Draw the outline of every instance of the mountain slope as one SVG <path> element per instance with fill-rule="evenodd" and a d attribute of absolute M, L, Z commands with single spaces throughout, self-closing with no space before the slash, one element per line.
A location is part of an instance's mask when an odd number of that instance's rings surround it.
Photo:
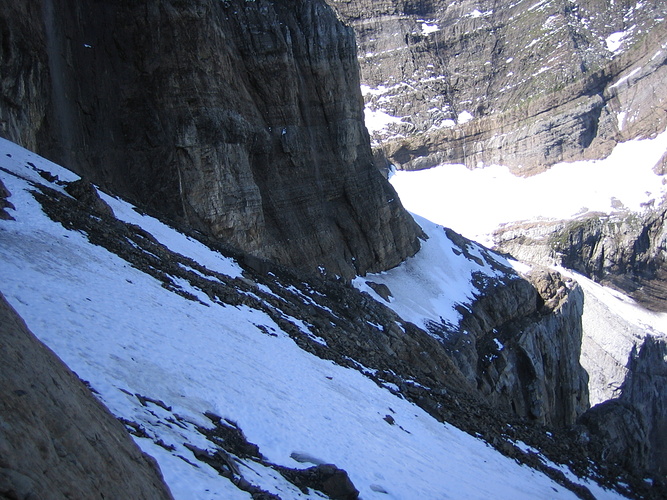
<path fill-rule="evenodd" d="M 663 266 L 665 175 L 660 167 L 667 147 L 667 132 L 650 139 L 628 141 L 618 145 L 605 160 L 557 164 L 548 171 L 528 178 L 513 177 L 505 166 L 470 170 L 461 165 L 446 165 L 418 172 L 399 172 L 391 179 L 404 203 L 411 210 L 439 223 L 450 226 L 531 265 L 554 266 L 580 284 L 585 294 L 581 362 L 588 374 L 591 405 L 597 405 L 611 400 L 634 401 L 641 417 L 634 416 L 630 419 L 647 427 L 633 435 L 635 442 L 625 446 L 618 444 L 628 438 L 611 432 L 605 438 L 616 459 L 627 467 L 648 467 L 658 471 L 664 470 L 665 462 L 661 455 L 662 445 L 647 438 L 652 429 L 663 429 L 667 418 L 663 405 L 664 395 L 651 385 L 660 379 L 666 363 L 657 356 L 647 363 L 648 352 L 659 351 L 666 338 Z M 633 380 L 632 369 L 638 369 L 642 374 L 653 373 L 655 380 L 640 375 Z M 634 387 L 637 380 L 644 381 L 641 390 Z M 646 343 L 646 356 L 639 356 Z M 608 413 L 601 422 L 611 419 Z M 592 279 L 608 285 L 603 287 Z M 565 269 L 568 265 L 578 272 Z"/>
<path fill-rule="evenodd" d="M 437 420 L 398 393 L 408 386 L 418 393 L 423 374 L 410 381 L 380 369 L 360 350 L 356 360 L 335 354 L 339 349 L 329 330 L 316 328 L 316 318 L 326 312 L 317 288 L 269 272 L 260 282 L 248 269 L 110 196 L 103 197 L 119 218 L 142 227 L 120 224 L 108 214 L 93 211 L 63 193 L 63 182 L 76 180 L 76 176 L 3 140 L 2 179 L 14 208 L 6 211 L 15 219 L 0 222 L 3 292 L 39 338 L 52 348 L 81 378 L 88 382 L 102 401 L 132 431 L 139 446 L 157 459 L 175 498 L 246 498 L 250 492 L 267 491 L 284 498 L 318 498 L 305 474 L 287 471 L 328 462 L 344 469 L 363 498 L 433 498 L 445 495 L 472 498 L 572 498 L 573 493 L 536 471 L 503 456 L 486 443 Z M 391 324 L 377 325 L 378 317 L 369 316 L 363 328 L 381 341 Z M 328 321 L 341 322 L 345 311 L 330 301 Z M 440 366 L 444 371 L 430 375 L 460 382 L 456 369 Z M 587 482 L 600 498 L 616 496 Z M 287 313 L 295 296 L 304 309 Z M 419 333 L 405 331 L 403 343 Z M 547 460 L 532 458 L 543 470 Z M 44 210 L 64 224 L 53 223 Z M 394 325 L 408 328 L 395 316 Z M 329 360 L 313 355 L 319 349 Z M 396 349 L 400 346 L 400 338 L 391 341 Z M 169 253 L 155 239 L 177 253 Z M 368 314 L 376 308 L 367 302 Z M 303 316 L 310 307 L 314 316 Z"/>

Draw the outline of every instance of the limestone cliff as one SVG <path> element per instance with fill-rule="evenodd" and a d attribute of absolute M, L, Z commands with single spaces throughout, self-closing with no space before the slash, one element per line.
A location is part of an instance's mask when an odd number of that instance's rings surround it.
<path fill-rule="evenodd" d="M 154 461 L 142 453 L 132 441 L 123 426 L 92 395 L 89 390 L 53 353 L 34 337 L 21 319 L 0 293 L 0 325 L 2 336 L 0 371 L 0 412 L 2 416 L 2 425 L 0 429 L 0 498 L 113 498 L 168 499 L 172 498 Z"/>
<path fill-rule="evenodd" d="M 213 0 L 153 2 L 100 2 L 83 4 L 66 0 L 46 0 L 40 9 L 17 2 L 3 2 L 0 18 L 2 33 L 3 104 L 0 116 L 3 135 L 63 163 L 94 182 L 255 255 L 309 271 L 319 268 L 344 277 L 391 267 L 418 250 L 419 231 L 391 188 L 374 169 L 368 135 L 364 126 L 354 34 L 322 0 L 269 1 Z"/>
<path fill-rule="evenodd" d="M 564 278 L 555 272 L 540 269 L 523 278 L 508 268 L 504 279 L 480 282 L 480 296 L 462 309 L 463 318 L 456 331 L 442 332 L 442 327 L 434 324 L 431 328 L 431 334 L 442 334 L 444 346 L 466 378 L 493 405 L 535 422 L 557 427 L 570 426 L 589 407 L 588 376 L 579 361 L 581 355 L 583 292 L 573 280 Z M 458 236 L 457 242 L 464 249 L 475 244 Z"/>
<path fill-rule="evenodd" d="M 645 2 L 585 0 L 574 2 L 563 0 L 500 2 L 491 0 L 429 1 L 417 2 L 398 0 L 378 2 L 359 0 L 333 0 L 329 1 L 357 31 L 361 69 L 368 109 L 395 117 L 386 127 L 378 126 L 373 135 L 382 161 L 389 161 L 403 169 L 423 169 L 443 163 L 463 163 L 471 168 L 492 164 L 505 164 L 524 176 L 563 160 L 605 157 L 616 142 L 652 134 L 665 128 L 665 94 L 660 83 L 666 78 L 665 2 Z"/>
<path fill-rule="evenodd" d="M 622 210 L 610 215 L 590 213 L 570 221 L 552 221 L 548 223 L 521 223 L 504 227 L 495 233 L 498 248 L 528 262 L 554 263 L 576 271 L 598 282 L 612 286 L 627 293 L 647 307 L 657 311 L 667 311 L 664 277 L 665 253 L 667 249 L 667 235 L 665 231 L 665 222 L 667 215 L 667 205 L 663 204 L 639 214 Z"/>
<path fill-rule="evenodd" d="M 616 309 L 620 306 L 604 302 L 589 292 L 583 312 L 583 337 L 581 362 L 589 374 L 591 403 L 595 406 L 584 415 L 581 420 L 591 431 L 594 445 L 602 456 L 631 470 L 649 470 L 664 475 L 665 465 L 662 438 L 667 421 L 662 387 L 665 374 L 664 337 L 649 326 L 624 317 Z M 548 223 L 523 223 L 506 227 L 495 234 L 500 249 L 526 261 L 557 264 L 574 270 L 591 279 L 626 293 L 648 309 L 660 312 L 667 310 L 664 263 L 666 246 L 665 229 L 666 208 L 663 204 L 642 213 L 619 211 L 613 215 L 588 214 L 571 221 L 552 221 Z"/>

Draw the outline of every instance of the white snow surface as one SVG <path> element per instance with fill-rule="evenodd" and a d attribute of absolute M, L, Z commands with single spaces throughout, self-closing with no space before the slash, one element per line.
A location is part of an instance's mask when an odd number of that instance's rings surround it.
<path fill-rule="evenodd" d="M 667 150 L 667 131 L 652 139 L 635 140 L 618 144 L 606 160 L 559 163 L 543 173 L 526 178 L 513 175 L 507 167 L 495 165 L 471 170 L 460 164 L 449 164 L 421 171 L 398 171 L 390 180 L 408 210 L 438 224 L 451 228 L 469 238 L 488 246 L 493 246 L 491 233 L 502 224 L 524 220 L 549 219 L 565 219 L 590 211 L 612 213 L 617 199 L 629 210 L 642 211 L 645 204 L 659 203 L 665 194 L 662 176 L 655 174 L 652 169 Z"/>
<path fill-rule="evenodd" d="M 364 110 L 365 120 L 365 124 L 370 134 L 386 129 L 390 124 L 397 123 L 401 123 L 402 119 L 400 117 L 396 117 L 380 110 L 372 110 L 367 107 Z"/>
<path fill-rule="evenodd" d="M 624 41 L 628 33 L 624 31 L 619 32 L 615 32 L 608 36 L 605 40 L 606 46 L 609 51 L 614 53 L 618 52 L 621 48 Z"/>
<path fill-rule="evenodd" d="M 665 195 L 664 177 L 654 173 L 653 168 L 667 150 L 667 131 L 652 139 L 639 139 L 619 144 L 607 159 L 595 161 L 583 161 L 559 164 L 544 173 L 528 178 L 515 177 L 506 167 L 494 166 L 471 170 L 462 165 L 444 165 L 428 170 L 395 173 L 390 179 L 406 208 L 416 214 L 455 230 L 467 237 L 492 247 L 494 230 L 507 223 L 528 220 L 540 221 L 569 219 L 587 212 L 614 213 L 619 204 L 631 211 L 641 212 L 648 206 L 660 204 Z M 600 285 L 578 274 L 562 269 L 557 270 L 572 277 L 582 286 L 586 297 L 582 321 L 584 332 L 581 363 L 589 374 L 590 401 L 593 405 L 616 396 L 627 372 L 628 358 L 633 347 L 641 344 L 647 335 L 662 337 L 667 336 L 667 314 L 648 311 L 623 294 Z M 418 324 L 419 308 L 402 314 Z M 509 261 L 518 272 L 526 273 L 530 266 Z M 627 120 L 627 112 L 619 116 L 619 122 Z M 394 284 L 384 280 L 391 290 Z M 395 310 L 401 311 L 401 307 L 391 304 Z"/>
<path fill-rule="evenodd" d="M 427 22 L 423 22 L 421 26 L 422 28 L 422 34 L 426 36 L 427 36 L 432 33 L 439 31 L 440 29 L 438 25 L 433 23 L 431 25 Z"/>
<path fill-rule="evenodd" d="M 465 110 L 458 114 L 457 121 L 460 124 L 464 124 L 470 121 L 474 118 L 472 114 L 469 111 Z"/>
<path fill-rule="evenodd" d="M 405 320 L 424 328 L 429 322 L 444 323 L 455 327 L 460 322 L 461 316 L 456 310 L 455 306 L 469 304 L 479 293 L 471 282 L 472 274 L 478 272 L 490 278 L 501 277 L 503 273 L 495 269 L 485 257 L 483 248 L 475 243 L 469 246 L 470 253 L 480 261 L 471 260 L 461 256 L 461 250 L 447 236 L 443 227 L 412 214 L 429 238 L 422 242 L 422 248 L 416 255 L 395 268 L 388 271 L 356 278 L 352 283 L 358 288 L 372 295 L 378 300 L 382 300 L 366 282 L 370 281 L 387 285 L 393 296 L 388 305 Z M 509 267 L 507 261 L 497 256 L 495 260 Z"/>
<path fill-rule="evenodd" d="M 211 468 L 197 461 L 184 442 L 206 449 L 211 447 L 194 425 L 211 426 L 202 413 L 210 411 L 237 423 L 248 437 L 271 462 L 292 467 L 308 467 L 289 457 L 294 451 L 318 461 L 334 463 L 347 471 L 364 499 L 508 498 L 517 499 L 576 498 L 573 494 L 543 475 L 501 455 L 480 440 L 437 421 L 416 406 L 380 387 L 362 374 L 304 352 L 264 313 L 245 307 L 220 306 L 209 302 L 199 290 L 189 289 L 209 305 L 188 301 L 162 287 L 159 282 L 103 248 L 90 244 L 85 235 L 50 221 L 30 192 L 32 185 L 9 171 L 38 183 L 47 184 L 27 163 L 53 173 L 63 180 L 77 179 L 72 173 L 0 138 L 0 178 L 11 193 L 13 221 L 0 221 L 0 290 L 23 317 L 31 330 L 99 393 L 98 397 L 117 416 L 143 425 L 150 438 L 134 438 L 144 451 L 155 457 L 176 499 L 250 498 Z M 165 245 L 225 274 L 237 275 L 240 269 L 233 261 L 180 234 L 152 218 L 141 215 L 125 202 L 105 196 L 119 217 L 142 226 Z M 248 481 L 285 498 L 322 498 L 315 491 L 305 495 L 271 469 L 249 461 L 239 463 L 240 472 Z M 436 239 L 427 248 L 426 256 L 447 251 L 446 242 Z M 134 393 L 160 401 L 172 409 L 150 403 L 141 405 Z M 390 425 L 382 418 L 391 413 L 398 425 Z M 443 265 L 442 276 L 459 286 L 456 276 L 447 276 Z M 595 491 L 602 498 L 617 496 L 603 490 Z M 156 444 L 158 440 L 175 448 L 172 452 Z M 261 332 L 260 327 L 276 333 L 274 337 Z M 178 414 L 181 425 L 169 423 Z"/>

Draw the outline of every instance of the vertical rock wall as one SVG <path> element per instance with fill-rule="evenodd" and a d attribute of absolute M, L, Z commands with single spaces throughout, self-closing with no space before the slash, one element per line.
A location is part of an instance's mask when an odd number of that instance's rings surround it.
<path fill-rule="evenodd" d="M 269 1 L 213 0 L 151 2 L 101 1 L 83 4 L 69 0 L 45 0 L 41 12 L 32 12 L 33 22 L 25 26 L 10 26 L 21 7 L 13 5 L 0 14 L 15 38 L 35 31 L 38 40 L 30 52 L 8 41 L 9 48 L 37 67 L 38 83 L 32 85 L 36 100 L 18 96 L 4 135 L 63 163 L 97 183 L 262 258 L 311 271 L 321 267 L 343 277 L 393 267 L 418 250 L 419 229 L 404 210 L 390 185 L 373 168 L 368 134 L 364 125 L 354 35 L 322 0 Z M 23 119 L 34 100 L 42 103 L 34 113 L 47 109 L 38 121 Z M 27 79 L 28 69 L 16 66 L 7 78 Z M 27 129 L 34 142 L 24 139 Z"/>
<path fill-rule="evenodd" d="M 471 168 L 493 164 L 507 165 L 523 176 L 535 173 L 561 161 L 605 157 L 617 142 L 662 131 L 667 124 L 667 96 L 659 83 L 666 78 L 665 2 L 581 0 L 576 2 L 561 0 L 499 2 L 492 0 L 425 1 L 389 0 L 374 3 L 366 0 L 328 0 L 355 29 L 359 40 L 362 83 L 369 88 L 365 96 L 369 109 L 395 117 L 389 124 L 374 131 L 373 137 L 384 156 L 401 169 L 426 169 L 443 163 L 462 163 Z"/>

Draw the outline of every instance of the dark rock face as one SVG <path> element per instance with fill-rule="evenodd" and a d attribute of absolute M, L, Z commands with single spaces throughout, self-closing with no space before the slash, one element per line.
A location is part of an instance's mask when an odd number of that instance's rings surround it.
<path fill-rule="evenodd" d="M 488 287 L 480 298 L 471 304 L 460 326 L 460 330 L 445 346 L 462 371 L 491 404 L 538 423 L 559 427 L 571 426 L 589 406 L 587 373 L 579 363 L 582 337 L 581 317 L 583 306 L 583 293 L 576 283 L 564 279 L 556 272 L 543 270 L 534 272 L 527 280 L 519 279 Z"/>
<path fill-rule="evenodd" d="M 487 164 L 502 164 L 514 168 L 518 174 L 531 174 L 560 161 L 605 157 L 616 142 L 639 136 L 647 136 L 665 129 L 667 102 L 659 83 L 665 79 L 664 24 L 666 15 L 664 2 L 645 2 L 635 9 L 636 2 L 585 0 L 574 3 L 557 0 L 504 2 L 463 0 L 456 2 L 412 2 L 401 0 L 368 3 L 363 0 L 333 0 L 329 1 L 355 29 L 358 35 L 362 82 L 370 88 L 365 97 L 369 107 L 402 120 L 372 134 L 383 154 L 401 169 L 423 169 L 442 163 L 463 163 L 472 168 Z M 611 43 L 620 40 L 619 48 Z"/>
<path fill-rule="evenodd" d="M 13 220 L 13 217 L 5 209 L 14 209 L 13 204 L 7 200 L 11 195 L 4 185 L 0 179 L 0 219 L 7 220 Z"/>
<path fill-rule="evenodd" d="M 4 110 L 4 135 L 64 163 L 88 179 L 260 257 L 310 271 L 323 267 L 329 273 L 345 277 L 390 268 L 417 251 L 420 231 L 402 207 L 392 188 L 375 170 L 363 117 L 354 35 L 322 0 L 242 1 L 97 2 L 89 5 L 67 0 L 47 0 L 40 11 L 18 12 L 29 7 L 8 5 L 0 13 L 9 30 L 2 61 L 4 82 L 27 88 L 28 96 L 14 91 L 14 107 Z M 31 23 L 11 25 L 18 14 L 29 16 Z M 33 47 L 23 48 L 34 31 Z"/>
<path fill-rule="evenodd" d="M 644 416 L 634 406 L 616 399 L 611 399 L 595 406 L 581 416 L 580 424 L 586 427 L 597 453 L 606 460 L 628 470 L 646 470 L 648 465 L 649 443 Z"/>
<path fill-rule="evenodd" d="M 663 478 L 667 472 L 667 344 L 664 338 L 656 338 L 648 336 L 640 348 L 631 354 L 629 373 L 622 388 L 621 401 L 625 401 L 637 408 L 644 417 L 646 424 L 648 440 L 651 444 L 648 457 L 649 469 Z"/>
<path fill-rule="evenodd" d="M 667 379 L 667 345 L 664 340 L 648 336 L 639 349 L 633 350 L 630 357 L 627 377 L 623 384 L 620 397 L 597 405 L 584 414 L 581 419 L 581 423 L 587 426 L 600 453 L 607 462 L 619 464 L 629 470 L 638 471 L 647 470 L 659 477 L 664 477 L 667 467 L 667 454 L 665 450 L 667 435 L 667 391 L 665 383 Z"/>
<path fill-rule="evenodd" d="M 667 242 L 664 230 L 667 209 L 664 204 L 640 214 L 620 212 L 609 216 L 592 214 L 575 220 L 509 227 L 496 234 L 500 249 L 522 259 L 542 263 L 552 262 L 574 270 L 598 282 L 623 291 L 649 309 L 662 312 L 667 310 L 667 277 L 665 273 L 665 256 Z M 595 406 L 582 417 L 582 423 L 588 427 L 601 457 L 631 470 L 647 470 L 658 475 L 665 474 L 664 436 L 667 431 L 667 411 L 665 407 L 664 381 L 667 373 L 664 339 L 654 337 L 650 329 L 619 322 L 613 332 L 619 338 L 610 344 L 628 345 L 624 359 L 618 359 L 617 346 L 601 347 L 599 335 L 592 332 L 594 338 L 584 342 L 587 366 L 591 371 L 592 379 L 599 378 L 603 386 L 591 389 L 591 393 L 603 391 L 614 398 Z"/>
<path fill-rule="evenodd" d="M 0 436 L 0 496 L 4 498 L 121 498 L 168 499 L 172 498 L 155 463 L 134 444 L 124 428 L 91 394 L 81 381 L 48 349 L 35 338 L 1 294 L 0 297 L 0 326 L 2 337 L 2 359 L 0 363 L 0 413 L 2 417 Z"/>
<path fill-rule="evenodd" d="M 37 132 L 44 122 L 49 92 L 49 86 L 46 77 L 48 73 L 48 63 L 44 47 L 44 34 L 41 25 L 41 10 L 38 2 L 3 2 L 0 8 L 0 135 L 14 140 L 34 150 L 37 144 Z"/>

